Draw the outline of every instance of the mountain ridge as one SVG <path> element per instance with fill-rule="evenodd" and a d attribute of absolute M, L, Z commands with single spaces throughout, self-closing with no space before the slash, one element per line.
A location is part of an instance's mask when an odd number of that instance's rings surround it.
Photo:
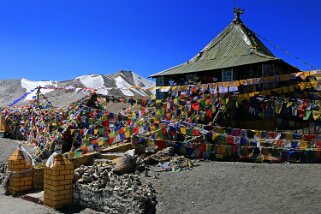
<path fill-rule="evenodd" d="M 88 74 L 76 77 L 74 79 L 57 81 L 51 80 L 43 80 L 37 81 L 21 78 L 6 80 L 0 80 L 0 106 L 3 107 L 8 105 L 13 101 L 21 97 L 39 86 L 44 87 L 41 91 L 48 99 L 51 102 L 56 106 L 63 106 L 75 101 L 83 97 L 84 93 L 78 92 L 85 88 L 89 88 L 96 89 L 97 93 L 113 96 L 134 97 L 150 96 L 153 92 L 146 90 L 155 86 L 155 82 L 147 79 L 131 71 L 122 70 L 112 74 Z M 19 104 L 22 105 L 27 103 L 36 96 L 36 91 L 34 91 L 21 100 Z M 67 93 L 60 90 L 56 90 L 52 88 L 67 88 L 75 90 Z M 139 86 L 138 88 L 133 86 Z"/>

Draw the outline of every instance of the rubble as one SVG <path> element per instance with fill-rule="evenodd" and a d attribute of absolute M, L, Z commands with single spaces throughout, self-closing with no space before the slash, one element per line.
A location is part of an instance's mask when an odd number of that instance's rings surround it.
<path fill-rule="evenodd" d="M 6 176 L 6 165 L 5 164 L 1 164 L 0 167 L 0 183 L 1 185 L 4 180 Z"/>
<path fill-rule="evenodd" d="M 73 195 L 75 203 L 98 211 L 102 211 L 106 213 L 145 213 L 149 211 L 155 210 L 156 202 L 156 193 L 151 183 L 143 184 L 140 180 L 140 176 L 133 174 L 127 174 L 119 175 L 113 172 L 113 168 L 108 161 L 96 160 L 94 166 L 82 166 L 74 171 L 75 174 L 74 191 Z"/>
<path fill-rule="evenodd" d="M 173 147 L 168 147 L 152 155 L 148 156 L 145 158 L 145 162 L 146 166 L 151 165 L 157 165 L 160 167 L 160 171 L 169 171 L 178 172 L 184 169 L 191 169 L 194 165 L 191 160 L 183 156 L 179 156 L 175 155 L 175 152 Z"/>
<path fill-rule="evenodd" d="M 177 156 L 172 158 L 168 161 L 164 163 L 159 163 L 160 169 L 162 171 L 170 171 L 177 172 L 181 171 L 185 169 L 190 169 L 194 166 L 193 165 L 192 161 L 188 159 L 183 156 Z"/>

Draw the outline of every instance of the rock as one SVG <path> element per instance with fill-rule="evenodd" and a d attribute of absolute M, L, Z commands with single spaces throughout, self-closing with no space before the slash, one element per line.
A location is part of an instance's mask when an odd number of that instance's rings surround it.
<path fill-rule="evenodd" d="M 130 156 L 135 157 L 135 149 L 131 149 L 133 150 L 129 150 L 124 153 L 125 155 L 129 155 Z"/>
<path fill-rule="evenodd" d="M 74 184 L 74 202 L 82 206 L 108 213 L 146 213 L 146 210 L 154 210 L 156 205 L 156 193 L 151 184 L 142 184 L 138 175 L 130 174 L 115 174 L 113 170 L 109 167 L 102 167 L 100 162 L 96 162 L 94 166 L 82 167 L 75 170 L 75 174 L 81 175 L 80 179 L 79 176 Z M 134 158 L 126 154 L 126 158 L 131 157 L 130 161 L 136 163 Z M 123 164 L 127 165 L 128 159 L 123 160 Z"/>
<path fill-rule="evenodd" d="M 135 154 L 140 155 L 141 155 L 145 153 L 145 149 L 146 149 L 145 145 L 141 144 L 136 144 L 135 147 Z"/>
<path fill-rule="evenodd" d="M 135 172 L 136 164 L 136 159 L 134 157 L 125 154 L 125 155 L 118 159 L 118 160 L 115 165 L 114 172 L 119 174 L 128 173 L 133 173 Z"/>

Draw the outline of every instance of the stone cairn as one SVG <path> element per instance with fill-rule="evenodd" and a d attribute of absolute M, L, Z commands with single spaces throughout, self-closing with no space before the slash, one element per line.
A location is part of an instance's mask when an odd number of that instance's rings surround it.
<path fill-rule="evenodd" d="M 72 187 L 73 175 L 73 166 L 71 162 L 67 158 L 61 154 L 54 154 L 52 166 L 46 167 L 44 175 L 44 204 L 55 209 L 61 208 L 67 206 L 73 202 L 73 191 Z"/>
<path fill-rule="evenodd" d="M 31 159 L 27 160 L 25 158 L 23 151 L 22 152 L 20 145 L 12 154 L 8 159 L 7 163 L 8 169 L 7 167 L 9 178 L 8 193 L 14 195 L 18 193 L 27 191 L 32 189 L 32 171 L 33 169 Z M 26 157 L 29 158 L 31 157 Z"/>
<path fill-rule="evenodd" d="M 119 175 L 114 173 L 112 168 L 109 164 L 107 160 L 95 160 L 95 164 L 92 166 L 82 166 L 75 170 L 74 196 L 74 203 L 89 208 L 107 213 L 145 213 L 148 211 L 155 210 L 156 202 L 156 193 L 151 184 L 152 183 L 143 184 L 140 180 L 139 176 L 134 174 L 127 174 Z"/>

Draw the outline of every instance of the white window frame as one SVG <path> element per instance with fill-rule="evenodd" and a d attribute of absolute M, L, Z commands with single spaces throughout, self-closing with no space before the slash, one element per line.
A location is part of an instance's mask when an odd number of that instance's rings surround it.
<path fill-rule="evenodd" d="M 233 73 L 233 68 L 225 68 L 227 69 L 222 69 L 222 82 L 233 81 L 233 78 L 234 74 L 233 76 L 234 71 Z M 226 76 L 225 73 L 229 72 L 230 72 L 230 76 L 229 74 L 230 78 L 228 79 L 224 77 Z"/>

